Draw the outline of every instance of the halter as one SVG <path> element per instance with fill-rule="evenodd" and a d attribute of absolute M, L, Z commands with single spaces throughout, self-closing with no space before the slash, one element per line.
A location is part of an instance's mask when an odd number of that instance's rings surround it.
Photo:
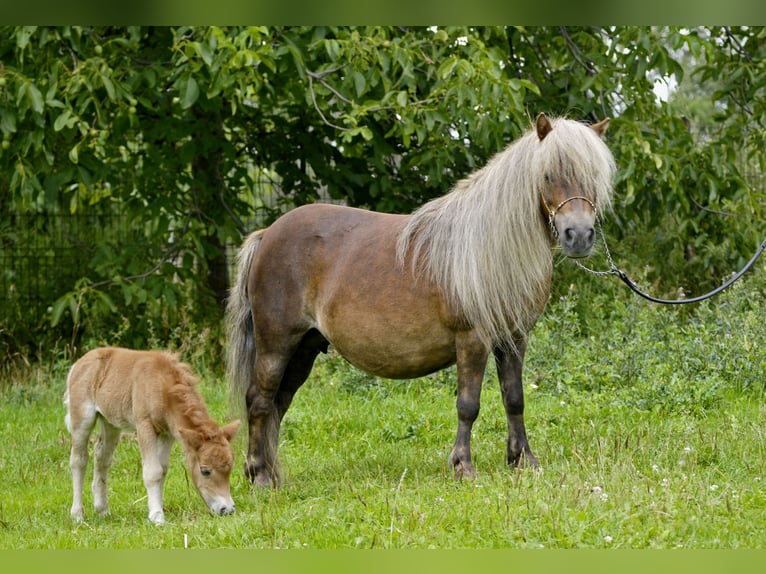
<path fill-rule="evenodd" d="M 591 207 L 595 216 L 597 213 L 597 209 L 594 203 L 588 198 L 584 196 L 573 196 L 561 201 L 554 209 L 548 209 L 548 221 L 555 237 L 558 237 L 558 232 L 555 225 L 555 217 L 558 211 L 567 203 L 574 200 L 582 200 L 588 203 Z M 546 209 L 548 206 L 544 199 L 543 199 Z"/>

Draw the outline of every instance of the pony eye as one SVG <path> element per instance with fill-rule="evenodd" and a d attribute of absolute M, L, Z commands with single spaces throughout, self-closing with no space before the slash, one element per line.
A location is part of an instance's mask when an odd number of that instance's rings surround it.
<path fill-rule="evenodd" d="M 200 468 L 200 472 L 203 477 L 209 477 L 212 473 L 211 469 L 207 467 L 201 466 Z"/>

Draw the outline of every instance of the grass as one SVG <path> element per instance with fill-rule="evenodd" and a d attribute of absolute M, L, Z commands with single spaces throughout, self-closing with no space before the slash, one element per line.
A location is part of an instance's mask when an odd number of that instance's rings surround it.
<path fill-rule="evenodd" d="M 175 446 L 164 497 L 168 524 L 159 528 L 149 524 L 137 444 L 126 434 L 117 452 L 111 476 L 111 516 L 98 518 L 91 512 L 81 526 L 70 522 L 69 438 L 64 427 L 61 398 L 68 364 L 58 361 L 3 375 L 0 409 L 0 462 L 4 481 L 0 503 L 0 549 L 103 548 L 766 548 L 766 402 L 766 339 L 761 272 L 707 305 L 678 310 L 648 305 L 638 300 L 571 290 L 552 304 L 533 334 L 525 370 L 529 441 L 542 463 L 541 471 L 511 470 L 504 464 L 505 423 L 495 373 L 490 366 L 472 444 L 478 480 L 454 482 L 446 461 L 455 434 L 455 369 L 413 381 L 382 381 L 360 373 L 332 354 L 319 360 L 313 376 L 297 395 L 283 426 L 280 448 L 284 478 L 282 489 L 253 489 L 240 471 L 246 448 L 245 431 L 236 440 L 237 467 L 231 483 L 238 512 L 223 518 L 210 516 L 191 484 L 179 447 Z M 216 419 L 228 419 L 226 383 L 205 366 L 201 388 Z M 92 501 L 86 488 L 86 512 Z"/>

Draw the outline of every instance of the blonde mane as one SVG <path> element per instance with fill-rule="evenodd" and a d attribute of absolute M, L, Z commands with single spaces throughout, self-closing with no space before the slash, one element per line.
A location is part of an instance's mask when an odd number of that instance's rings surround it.
<path fill-rule="evenodd" d="M 451 192 L 424 205 L 413 213 L 398 238 L 397 257 L 402 266 L 409 259 L 414 272 L 424 275 L 442 289 L 452 309 L 460 311 L 467 322 L 489 346 L 502 346 L 515 349 L 518 338 L 526 336 L 547 303 L 552 269 L 551 235 L 541 209 L 541 195 L 547 175 L 578 182 L 584 194 L 602 211 L 610 208 L 615 164 L 611 153 L 598 135 L 589 126 L 570 120 L 556 118 L 551 120 L 553 130 L 542 140 L 531 130 L 497 154 L 482 168 L 457 183 Z"/>

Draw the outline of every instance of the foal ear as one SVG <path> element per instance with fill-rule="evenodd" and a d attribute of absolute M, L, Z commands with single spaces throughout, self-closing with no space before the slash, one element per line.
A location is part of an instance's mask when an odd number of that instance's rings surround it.
<path fill-rule="evenodd" d="M 610 121 L 609 116 L 602 121 L 595 124 L 591 125 L 591 128 L 596 132 L 599 137 L 603 137 L 605 134 Z"/>
<path fill-rule="evenodd" d="M 537 117 L 535 121 L 535 125 L 538 137 L 541 142 L 553 129 L 551 124 L 545 114 L 541 112 Z"/>
<path fill-rule="evenodd" d="M 233 421 L 221 428 L 224 436 L 228 442 L 231 442 L 234 437 L 239 429 L 242 422 L 238 419 Z"/>
<path fill-rule="evenodd" d="M 189 447 L 193 450 L 197 451 L 203 442 L 202 435 L 199 431 L 191 429 L 183 428 L 179 428 L 178 432 L 183 443 Z"/>

